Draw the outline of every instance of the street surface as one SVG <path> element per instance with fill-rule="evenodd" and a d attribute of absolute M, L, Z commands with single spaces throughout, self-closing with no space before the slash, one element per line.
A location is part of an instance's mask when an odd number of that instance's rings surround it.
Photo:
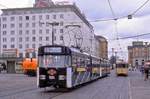
<path fill-rule="evenodd" d="M 0 99 L 150 99 L 150 79 L 146 81 L 143 80 L 143 77 L 141 73 L 137 71 L 134 71 L 130 72 L 128 77 L 117 77 L 114 72 L 113 70 L 109 77 L 103 78 L 98 80 L 94 82 L 81 87 L 73 90 L 69 92 L 62 92 L 50 91 L 50 89 L 46 89 L 49 91 L 44 91 L 46 90 L 42 89 L 37 88 L 36 83 L 36 77 L 29 77 L 25 75 L 21 74 L 0 74 Z"/>

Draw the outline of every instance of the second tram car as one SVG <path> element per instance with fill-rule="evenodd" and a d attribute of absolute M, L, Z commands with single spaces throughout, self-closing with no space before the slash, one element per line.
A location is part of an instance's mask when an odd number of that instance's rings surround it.
<path fill-rule="evenodd" d="M 122 75 L 123 75 L 127 76 L 128 74 L 128 63 L 122 62 L 120 62 L 116 64 L 116 74 L 117 76 Z"/>
<path fill-rule="evenodd" d="M 108 62 L 98 58 L 90 55 L 86 53 L 80 51 L 74 48 L 70 48 L 65 46 L 53 45 L 54 46 L 50 45 L 51 46 L 41 46 L 38 51 L 38 59 L 37 78 L 37 83 L 38 87 L 43 88 L 52 86 L 56 88 L 70 88 L 86 83 L 97 79 L 104 76 L 108 75 L 110 72 L 110 66 Z"/>

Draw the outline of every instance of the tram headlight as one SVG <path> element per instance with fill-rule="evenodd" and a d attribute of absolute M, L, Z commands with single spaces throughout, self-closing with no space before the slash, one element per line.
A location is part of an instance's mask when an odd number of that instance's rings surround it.
<path fill-rule="evenodd" d="M 66 76 L 64 75 L 59 75 L 59 80 L 65 80 L 66 78 Z"/>
<path fill-rule="evenodd" d="M 44 80 L 46 79 L 46 75 L 41 75 L 40 74 L 39 79 Z"/>

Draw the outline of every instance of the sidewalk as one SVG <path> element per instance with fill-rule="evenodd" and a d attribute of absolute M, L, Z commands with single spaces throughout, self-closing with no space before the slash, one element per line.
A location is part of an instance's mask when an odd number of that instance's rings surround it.
<path fill-rule="evenodd" d="M 135 72 L 131 72 L 129 76 L 133 76 L 131 77 L 129 77 L 130 89 L 131 90 L 130 95 L 130 99 L 150 99 L 150 76 L 149 79 L 146 81 L 144 81 L 144 75 L 143 75 L 138 71 L 133 71 Z"/>

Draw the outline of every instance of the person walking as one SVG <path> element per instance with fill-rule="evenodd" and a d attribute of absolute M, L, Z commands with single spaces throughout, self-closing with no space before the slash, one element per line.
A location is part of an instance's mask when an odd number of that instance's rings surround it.
<path fill-rule="evenodd" d="M 144 72 L 145 76 L 144 80 L 146 81 L 148 78 L 149 74 L 149 70 L 150 68 L 148 64 L 145 64 L 144 67 Z"/>

